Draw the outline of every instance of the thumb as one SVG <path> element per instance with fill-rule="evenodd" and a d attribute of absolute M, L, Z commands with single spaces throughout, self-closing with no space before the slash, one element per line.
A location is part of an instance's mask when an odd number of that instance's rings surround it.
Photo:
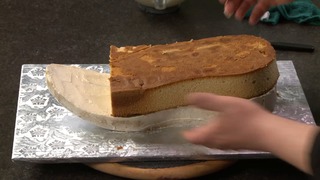
<path fill-rule="evenodd" d="M 208 147 L 214 147 L 212 134 L 214 134 L 216 130 L 216 125 L 217 121 L 215 120 L 214 120 L 209 123 L 205 125 L 195 128 L 182 132 L 183 137 L 188 141 L 194 144 L 198 144 L 207 146 Z"/>

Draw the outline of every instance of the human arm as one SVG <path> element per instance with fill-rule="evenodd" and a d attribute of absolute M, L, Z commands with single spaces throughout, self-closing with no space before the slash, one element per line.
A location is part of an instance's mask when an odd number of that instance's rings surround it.
<path fill-rule="evenodd" d="M 249 24 L 254 25 L 256 24 L 266 11 L 268 11 L 272 6 L 276 6 L 289 3 L 293 1 L 294 0 L 219 0 L 220 3 L 224 4 L 224 12 L 227 17 L 231 17 L 233 14 L 237 20 L 242 20 L 250 8 L 253 7 L 249 20 Z"/>
<path fill-rule="evenodd" d="M 310 159 L 310 154 L 314 139 L 319 130 L 318 126 L 308 125 L 284 118 L 270 113 L 258 105 L 251 101 L 239 98 L 225 96 L 221 96 L 205 93 L 194 93 L 189 96 L 188 99 L 189 104 L 205 109 L 220 112 L 217 116 L 206 125 L 198 128 L 192 129 L 183 133 L 184 137 L 189 141 L 193 143 L 202 145 L 213 148 L 226 149 L 245 149 L 267 151 L 293 165 L 307 173 L 312 174 Z"/>

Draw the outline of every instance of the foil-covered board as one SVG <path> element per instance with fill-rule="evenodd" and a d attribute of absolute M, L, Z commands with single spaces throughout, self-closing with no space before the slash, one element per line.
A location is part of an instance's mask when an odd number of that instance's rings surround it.
<path fill-rule="evenodd" d="M 86 163 L 91 162 L 109 162 L 132 161 L 201 160 L 228 159 L 259 158 L 272 157 L 270 153 L 266 152 L 243 150 L 240 151 L 212 149 L 201 146 L 191 144 L 183 140 L 180 133 L 183 129 L 191 127 L 182 125 L 140 132 L 119 132 L 108 130 L 95 126 L 84 120 L 74 115 L 64 107 L 60 105 L 47 89 L 45 78 L 45 64 L 26 64 L 22 66 L 15 127 L 12 156 L 12 161 L 25 161 L 42 163 L 47 162 L 51 163 L 78 162 Z M 277 84 L 277 98 L 275 107 L 273 113 L 296 121 L 300 121 L 307 124 L 315 124 L 314 120 L 296 72 L 292 61 L 278 61 L 277 64 L 280 72 L 280 76 Z M 109 72 L 109 66 L 106 64 L 81 64 L 77 65 L 72 65 L 105 73 Z"/>

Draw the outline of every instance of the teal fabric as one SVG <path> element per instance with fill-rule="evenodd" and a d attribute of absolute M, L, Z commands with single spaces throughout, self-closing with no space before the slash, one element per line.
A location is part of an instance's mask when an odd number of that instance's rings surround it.
<path fill-rule="evenodd" d="M 282 5 L 275 7 L 274 7 L 269 10 L 270 14 L 269 18 L 261 20 L 261 21 L 266 23 L 270 23 L 274 25 L 279 23 L 279 22 L 284 20 L 291 21 L 301 24 L 317 25 L 320 26 L 320 9 L 314 4 L 309 0 L 297 0 L 288 4 Z M 246 15 L 245 17 L 248 18 L 251 13 L 251 9 Z"/>

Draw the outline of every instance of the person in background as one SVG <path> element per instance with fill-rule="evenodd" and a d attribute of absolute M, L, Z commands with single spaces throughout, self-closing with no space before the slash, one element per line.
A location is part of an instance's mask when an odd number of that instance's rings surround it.
<path fill-rule="evenodd" d="M 276 6 L 289 3 L 293 1 L 294 0 L 219 0 L 220 3 L 224 4 L 224 12 L 225 16 L 229 18 L 233 15 L 238 20 L 242 20 L 251 7 L 253 7 L 249 20 L 249 24 L 253 25 L 257 24 L 260 19 L 264 14 L 267 11 L 273 6 Z"/>
<path fill-rule="evenodd" d="M 187 98 L 188 103 L 197 107 L 218 112 L 220 113 L 206 125 L 183 132 L 184 138 L 192 143 L 206 146 L 211 148 L 239 150 L 244 149 L 251 150 L 266 151 L 291 164 L 302 171 L 311 175 L 316 179 L 320 179 L 320 128 L 315 125 L 310 125 L 278 116 L 273 114 L 254 102 L 249 100 L 233 97 L 223 96 L 207 93 L 192 93 Z M 253 7 L 249 20 L 249 24 L 254 25 L 258 22 L 263 15 L 270 7 L 284 4 L 292 2 L 292 0 L 219 0 L 224 6 L 224 13 L 229 19 L 233 14 L 237 20 L 242 20 L 249 9 Z"/>

